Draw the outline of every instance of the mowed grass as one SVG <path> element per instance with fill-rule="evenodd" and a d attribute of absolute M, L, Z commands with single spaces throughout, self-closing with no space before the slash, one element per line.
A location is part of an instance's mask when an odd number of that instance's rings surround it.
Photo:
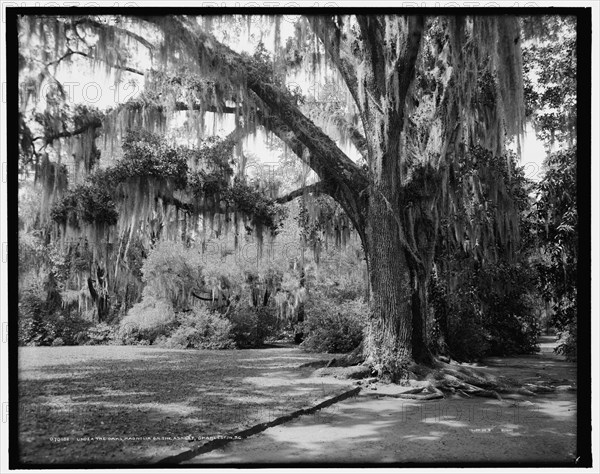
<path fill-rule="evenodd" d="M 206 442 L 210 436 L 225 436 L 258 423 L 272 420 L 278 416 L 306 407 L 347 390 L 351 383 L 335 379 L 311 377 L 312 369 L 299 369 L 300 364 L 333 356 L 322 354 L 308 354 L 295 347 L 248 350 L 210 351 L 191 351 L 133 346 L 76 346 L 72 347 L 28 347 L 19 349 L 19 459 L 26 464 L 151 463 Z"/>

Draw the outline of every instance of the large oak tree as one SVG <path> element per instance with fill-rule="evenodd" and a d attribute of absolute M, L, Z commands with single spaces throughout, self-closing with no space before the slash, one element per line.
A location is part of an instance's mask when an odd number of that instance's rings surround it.
<path fill-rule="evenodd" d="M 38 80 L 47 78 L 53 66 L 80 56 L 146 78 L 146 101 L 120 105 L 104 122 L 104 134 L 118 136 L 118 124 L 131 123 L 130 117 L 154 111 L 165 114 L 183 110 L 235 115 L 237 128 L 245 134 L 260 126 L 280 139 L 318 175 L 319 183 L 279 198 L 281 202 L 312 191 L 331 195 L 347 214 L 361 238 L 367 260 L 370 284 L 370 313 L 364 355 L 383 377 L 396 381 L 407 375 L 410 364 L 432 362 L 427 346 L 425 323 L 428 312 L 427 287 L 431 272 L 441 215 L 450 215 L 465 196 L 455 192 L 457 163 L 478 146 L 495 155 L 503 155 L 507 141 L 522 134 L 524 117 L 520 24 L 516 16 L 428 16 L 420 14 L 338 15 L 324 14 L 297 18 L 294 37 L 279 45 L 281 17 L 263 17 L 275 32 L 274 55 L 251 55 L 237 52 L 216 36 L 230 21 L 239 29 L 239 17 L 221 18 L 180 16 L 148 17 L 75 16 L 23 18 L 21 35 L 39 35 L 45 45 Z M 286 86 L 286 76 L 299 66 L 304 68 L 312 59 L 314 75 L 318 75 L 322 63 L 341 91 L 350 98 L 329 119 L 365 163 L 354 162 L 333 139 L 325 125 L 298 94 Z M 496 174 L 483 172 L 469 177 L 470 194 L 492 196 L 496 216 L 488 233 L 509 246 L 517 237 L 516 215 Z M 452 231 L 458 243 L 467 235 L 471 242 L 481 241 L 482 226 L 465 227 L 456 223 Z M 72 130 L 57 130 L 46 142 L 99 127 L 97 119 Z M 151 59 L 151 68 L 142 69 L 135 59 L 141 48 Z M 23 127 L 21 145 L 25 152 L 30 144 Z"/>

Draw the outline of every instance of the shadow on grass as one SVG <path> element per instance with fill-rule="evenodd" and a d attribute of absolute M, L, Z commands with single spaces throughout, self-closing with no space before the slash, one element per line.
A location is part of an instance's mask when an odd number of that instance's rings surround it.
<path fill-rule="evenodd" d="M 576 465 L 576 392 L 569 390 L 561 390 L 550 394 L 499 400 L 454 397 L 436 401 L 422 401 L 372 397 L 376 392 L 337 404 L 311 416 L 304 416 L 283 426 L 275 427 L 245 441 L 233 441 L 223 448 L 191 459 L 185 464 L 291 464 L 332 463 L 402 465 L 423 464 L 463 465 L 467 464 L 552 465 Z M 497 376 L 509 377 L 522 384 L 544 384 L 567 387 L 576 384 L 576 366 L 548 350 L 538 354 L 503 358 L 491 358 L 472 366 Z"/>
<path fill-rule="evenodd" d="M 189 351 L 127 346 L 89 346 L 53 348 L 21 348 L 19 355 L 19 410 L 21 462 L 33 464 L 148 464 L 203 444 L 212 436 L 223 436 L 308 406 L 346 390 L 350 384 L 335 380 L 310 378 L 312 369 L 298 370 L 299 364 L 334 356 L 306 353 L 294 348 L 227 351 Z M 344 463 L 413 463 L 518 462 L 541 463 L 573 462 L 575 454 L 575 392 L 564 392 L 510 402 L 476 398 L 427 401 L 358 397 L 241 441 L 233 441 L 225 447 L 192 459 L 189 463 Z M 553 357 L 537 355 L 521 357 L 488 359 L 485 368 L 521 381 L 551 380 L 560 383 L 575 380 L 575 366 Z"/>
<path fill-rule="evenodd" d="M 19 354 L 19 459 L 24 464 L 139 463 L 153 462 L 190 448 L 210 436 L 224 436 L 257 423 L 270 421 L 284 413 L 309 406 L 319 400 L 342 392 L 349 384 L 340 381 L 310 378 L 311 370 L 296 369 L 300 364 L 323 357 L 323 354 L 306 354 L 295 348 L 281 348 L 228 351 L 187 351 L 125 346 L 86 346 L 53 348 L 21 348 Z"/>

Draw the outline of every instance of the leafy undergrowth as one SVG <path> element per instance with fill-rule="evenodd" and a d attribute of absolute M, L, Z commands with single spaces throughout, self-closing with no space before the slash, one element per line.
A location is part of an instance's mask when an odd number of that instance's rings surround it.
<path fill-rule="evenodd" d="M 278 348 L 254 350 L 190 351 L 129 346 L 76 346 L 72 347 L 28 347 L 19 349 L 19 415 L 20 461 L 26 464 L 151 463 L 203 443 L 211 436 L 227 436 L 240 430 L 314 404 L 326 398 L 342 393 L 349 388 L 350 381 L 311 377 L 311 368 L 297 369 L 302 364 L 321 358 L 324 354 L 307 354 L 296 348 Z"/>

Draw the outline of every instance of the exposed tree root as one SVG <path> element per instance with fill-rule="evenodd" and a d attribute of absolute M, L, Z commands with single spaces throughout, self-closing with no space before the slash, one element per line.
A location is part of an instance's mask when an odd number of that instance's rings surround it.
<path fill-rule="evenodd" d="M 400 386 L 415 385 L 417 386 L 397 393 L 377 393 L 377 396 L 391 396 L 397 398 L 417 400 L 429 400 L 443 398 L 447 395 L 456 394 L 469 398 L 474 397 L 494 398 L 500 400 L 524 396 L 533 397 L 537 394 L 553 392 L 555 388 L 547 385 L 533 384 L 522 384 L 507 377 L 493 375 L 481 369 L 437 359 L 430 365 L 414 364 L 408 368 L 406 378 Z M 371 377 L 377 373 L 372 367 L 365 363 L 361 345 L 355 351 L 341 358 L 311 362 L 302 367 L 321 367 L 313 373 L 317 376 L 333 376 L 338 378 L 367 379 L 356 383 L 368 385 L 373 383 L 378 379 Z"/>
<path fill-rule="evenodd" d="M 408 399 L 421 400 L 426 400 L 439 399 L 444 398 L 444 393 L 436 387 L 432 385 L 428 385 L 430 386 L 426 386 L 396 394 L 390 395 L 396 398 Z"/>
<path fill-rule="evenodd" d="M 340 367 L 328 367 L 320 368 L 314 371 L 313 376 L 332 376 L 337 378 L 346 379 L 363 379 L 372 375 L 372 370 L 369 366 L 363 365 L 358 366 Z"/>
<path fill-rule="evenodd" d="M 347 366 L 357 365 L 363 363 L 365 359 L 364 352 L 364 345 L 362 341 L 359 346 L 355 348 L 352 352 L 344 356 L 339 360 L 333 359 L 332 362 L 335 361 L 334 366 L 342 367 Z"/>

